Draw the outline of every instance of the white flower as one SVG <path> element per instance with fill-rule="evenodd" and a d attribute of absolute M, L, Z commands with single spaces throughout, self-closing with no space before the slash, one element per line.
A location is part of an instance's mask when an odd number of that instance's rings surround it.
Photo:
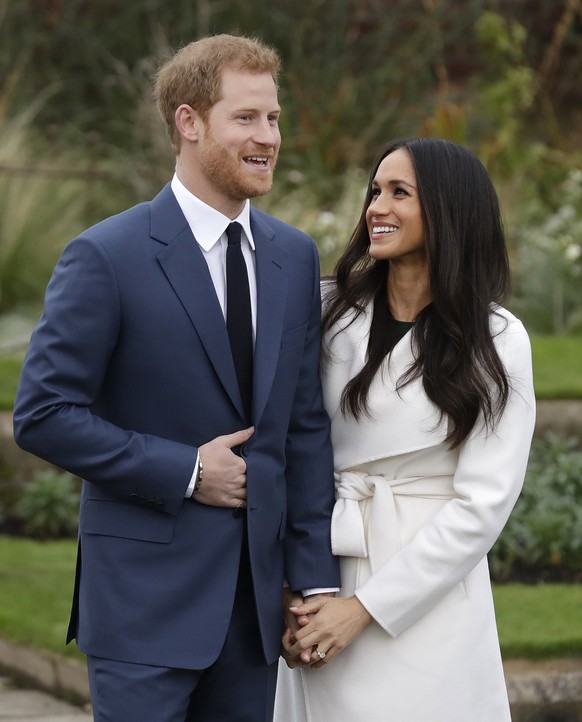
<path fill-rule="evenodd" d="M 582 246 L 577 243 L 572 243 L 566 247 L 565 252 L 565 256 L 568 261 L 574 262 L 578 260 L 582 255 Z"/>

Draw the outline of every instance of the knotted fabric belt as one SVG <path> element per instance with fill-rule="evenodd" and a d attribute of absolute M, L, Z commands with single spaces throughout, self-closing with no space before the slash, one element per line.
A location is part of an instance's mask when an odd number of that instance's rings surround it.
<path fill-rule="evenodd" d="M 400 549 L 400 542 L 395 500 L 395 495 L 429 499 L 440 499 L 447 500 L 454 497 L 451 475 L 442 476 L 390 479 L 382 475 L 369 475 L 362 472 L 345 471 L 335 475 L 336 481 L 337 500 L 333 512 L 331 526 L 331 539 L 333 553 L 340 556 L 368 557 L 372 573 Z M 359 502 L 370 498 L 367 541 L 362 513 Z"/>

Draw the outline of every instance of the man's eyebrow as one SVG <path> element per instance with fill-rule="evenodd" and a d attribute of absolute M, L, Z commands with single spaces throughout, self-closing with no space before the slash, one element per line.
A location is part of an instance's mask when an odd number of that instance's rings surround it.
<path fill-rule="evenodd" d="M 242 112 L 255 113 L 260 112 L 260 108 L 250 107 L 242 107 L 235 110 L 234 112 Z M 282 111 L 281 107 L 277 106 L 268 111 L 267 110 L 268 114 L 275 113 L 281 113 Z"/>

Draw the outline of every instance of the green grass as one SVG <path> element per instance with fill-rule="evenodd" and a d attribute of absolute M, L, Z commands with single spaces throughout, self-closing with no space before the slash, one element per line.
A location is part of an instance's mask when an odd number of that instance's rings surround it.
<path fill-rule="evenodd" d="M 531 659 L 538 659 L 562 656 L 582 656 L 582 585 L 547 584 L 537 585 L 508 584 L 494 586 L 494 594 L 499 632 L 503 654 L 505 658 L 521 657 Z"/>
<path fill-rule="evenodd" d="M 582 399 L 582 336 L 545 336 L 533 335 L 531 338 L 533 355 L 534 381 L 537 399 Z"/>
<path fill-rule="evenodd" d="M 82 659 L 74 644 L 68 646 L 64 644 L 71 605 L 71 595 L 73 586 L 76 550 L 76 541 L 39 542 L 26 539 L 16 539 L 0 536 L 0 636 L 15 643 L 45 649 L 71 657 Z"/>
<path fill-rule="evenodd" d="M 16 643 L 46 649 L 75 658 L 82 658 L 74 644 L 65 648 L 64 641 L 69 614 L 75 562 L 76 543 L 72 541 L 42 542 L 0 536 L 0 636 Z M 570 585 L 550 585 L 530 586 L 509 584 L 495 586 L 494 593 L 502 650 L 505 658 L 522 657 L 532 659 L 540 659 L 561 656 L 582 656 L 582 586 Z"/>

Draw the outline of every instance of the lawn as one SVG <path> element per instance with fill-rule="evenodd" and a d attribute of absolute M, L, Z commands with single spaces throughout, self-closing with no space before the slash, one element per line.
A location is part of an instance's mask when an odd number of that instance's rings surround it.
<path fill-rule="evenodd" d="M 42 542 L 4 537 L 0 537 L 0 636 L 16 643 L 47 649 L 69 656 L 81 658 L 74 645 L 63 646 L 70 607 L 76 546 L 75 541 Z M 561 656 L 582 656 L 582 586 L 554 585 L 528 586 L 512 584 L 496 586 L 494 590 L 502 649 L 505 658 L 518 657 L 537 659 Z"/>
<path fill-rule="evenodd" d="M 582 336 L 545 336 L 533 335 L 531 339 L 532 345 L 535 388 L 537 399 L 582 399 Z"/>
<path fill-rule="evenodd" d="M 534 585 L 509 584 L 494 586 L 494 593 L 500 639 L 504 658 L 522 657 L 532 659 L 538 659 L 562 656 L 582 656 L 582 585 L 550 584 Z"/>
<path fill-rule="evenodd" d="M 72 541 L 39 542 L 26 539 L 17 539 L 0 536 L 0 636 L 10 641 L 23 645 L 42 648 L 80 659 L 81 657 L 74 644 L 65 647 L 64 643 L 71 604 L 76 551 L 76 543 Z"/>

